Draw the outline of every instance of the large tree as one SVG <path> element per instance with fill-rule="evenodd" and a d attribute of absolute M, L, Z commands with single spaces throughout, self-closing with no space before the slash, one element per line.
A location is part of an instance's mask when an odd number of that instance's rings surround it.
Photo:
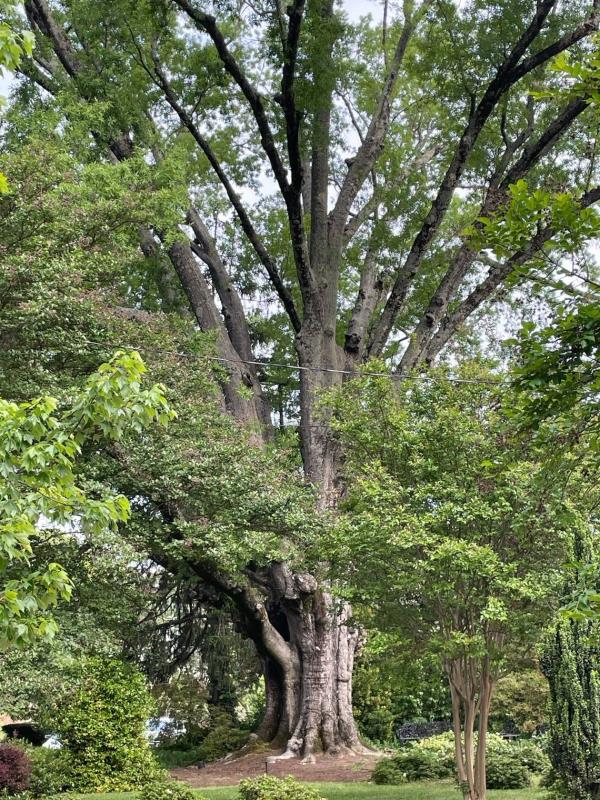
<path fill-rule="evenodd" d="M 261 0 L 253 3 L 189 0 L 130 1 L 25 0 L 25 12 L 36 43 L 32 57 L 21 61 L 20 109 L 42 109 L 55 116 L 58 133 L 75 122 L 84 131 L 75 156 L 86 164 L 113 165 L 116 175 L 134 185 L 137 169 L 143 192 L 155 188 L 163 214 L 145 214 L 115 185 L 112 213 L 137 228 L 147 267 L 137 272 L 124 301 L 136 312 L 170 311 L 209 332 L 224 366 L 219 380 L 226 410 L 260 448 L 272 438 L 269 401 L 273 394 L 295 402 L 295 374 L 299 374 L 299 439 L 306 478 L 317 486 L 321 507 L 334 506 L 339 492 L 338 452 L 316 407 L 317 394 L 370 357 L 384 357 L 403 375 L 428 364 L 460 337 L 468 320 L 516 285 L 541 279 L 561 256 L 595 232 L 595 218 L 586 212 L 598 199 L 590 91 L 547 67 L 566 50 L 583 59 L 600 23 L 599 0 L 507 0 L 461 3 L 450 0 L 405 0 L 397 12 L 386 1 L 382 23 L 364 20 L 352 25 L 332 0 Z M 359 636 L 348 625 L 350 609 L 336 607 L 315 576 L 295 571 L 280 558 L 258 572 L 249 565 L 225 576 L 198 548 L 187 555 L 187 564 L 217 596 L 229 598 L 264 661 L 268 704 L 262 736 L 287 743 L 287 755 L 310 755 L 319 736 L 328 751 L 359 745 L 351 708 L 352 663 Z M 166 531 L 187 526 L 186 506 L 170 495 L 167 481 L 160 501 Z M 191 325 L 180 325 L 177 349 L 185 351 L 193 337 Z M 299 370 L 257 367 L 291 358 Z M 576 239 L 563 236 L 576 219 L 583 221 Z M 519 222 L 508 241 L 502 221 Z M 268 385 L 268 376 L 279 382 L 278 392 Z"/>

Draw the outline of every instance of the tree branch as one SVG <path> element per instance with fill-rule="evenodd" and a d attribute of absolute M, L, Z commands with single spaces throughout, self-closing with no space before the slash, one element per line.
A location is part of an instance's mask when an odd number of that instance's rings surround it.
<path fill-rule="evenodd" d="M 31 24 L 35 26 L 52 41 L 55 53 L 69 77 L 76 78 L 81 69 L 79 61 L 70 40 L 62 28 L 56 22 L 51 14 L 46 0 L 26 0 L 25 7 L 26 14 Z"/>
<path fill-rule="evenodd" d="M 409 345 L 403 355 L 400 368 L 405 371 L 420 363 L 434 334 L 435 328 L 444 314 L 453 296 L 477 257 L 477 250 L 473 249 L 469 241 L 464 241 L 461 246 L 450 267 L 441 280 L 416 328 Z M 507 202 L 509 186 L 524 177 L 552 147 L 589 104 L 583 100 L 577 99 L 568 104 L 565 108 L 530 146 L 526 147 L 522 155 L 508 172 L 497 189 L 494 185 L 500 177 L 498 172 L 492 177 L 489 189 L 477 216 L 482 217 L 487 216 Z M 475 221 L 474 226 L 477 231 L 482 229 L 482 223 Z"/>
<path fill-rule="evenodd" d="M 330 214 L 330 243 L 335 247 L 342 247 L 344 229 L 346 225 L 351 207 L 366 178 L 383 148 L 390 120 L 391 99 L 398 79 L 401 65 L 409 42 L 417 22 L 405 13 L 405 22 L 396 46 L 394 54 L 379 97 L 376 109 L 370 121 L 367 131 L 361 144 L 352 160 L 334 207 Z M 428 3 L 424 3 L 420 11 L 423 14 Z M 409 5 L 405 2 L 405 8 Z"/>
<path fill-rule="evenodd" d="M 284 284 L 278 269 L 263 243 L 251 220 L 239 196 L 217 158 L 209 142 L 201 133 L 188 113 L 179 102 L 159 63 L 155 53 L 153 53 L 154 70 L 152 76 L 163 92 L 165 98 L 205 155 L 224 188 L 241 224 L 243 231 L 265 269 L 290 319 L 293 328 L 296 332 L 300 330 L 301 322 L 289 289 Z"/>
<path fill-rule="evenodd" d="M 457 148 L 439 188 L 437 195 L 428 213 L 404 263 L 398 271 L 392 290 L 373 332 L 368 351 L 371 356 L 381 354 L 414 278 L 418 271 L 425 253 L 441 225 L 467 161 L 484 126 L 496 107 L 499 100 L 512 86 L 526 74 L 598 27 L 598 17 L 596 8 L 600 0 L 594 0 L 594 11 L 582 25 L 569 35 L 564 36 L 552 45 L 519 65 L 519 61 L 539 34 L 551 10 L 556 4 L 556 0 L 539 0 L 533 18 L 497 71 L 479 102 L 472 111 L 458 143 Z"/>
<path fill-rule="evenodd" d="M 173 0 L 178 7 L 190 18 L 199 29 L 207 33 L 212 40 L 222 63 L 246 98 L 253 113 L 261 138 L 261 143 L 271 165 L 276 180 L 283 195 L 286 196 L 290 188 L 285 168 L 282 162 L 276 146 L 274 137 L 269 124 L 261 95 L 251 83 L 231 52 L 214 16 L 194 7 L 189 0 Z"/>
<path fill-rule="evenodd" d="M 437 332 L 432 338 L 425 355 L 425 361 L 429 364 L 441 350 L 458 329 L 479 306 L 492 295 L 495 290 L 516 269 L 525 264 L 541 250 L 546 243 L 550 241 L 557 231 L 551 224 L 541 229 L 530 241 L 526 246 L 505 261 L 492 268 L 486 278 L 470 292 L 453 313 L 448 315 L 443 319 Z M 600 187 L 596 187 L 584 194 L 580 201 L 581 208 L 587 208 L 600 200 Z"/>
<path fill-rule="evenodd" d="M 274 175 L 287 207 L 294 256 L 300 284 L 304 298 L 308 299 L 316 290 L 310 266 L 304 229 L 301 199 L 297 190 L 297 184 L 293 186 L 289 183 L 286 171 L 278 151 L 265 109 L 262 97 L 249 80 L 229 49 L 225 39 L 213 16 L 193 6 L 189 0 L 173 0 L 180 9 L 193 21 L 197 28 L 207 33 L 212 40 L 222 63 L 246 98 L 253 114 L 261 139 L 261 145 L 268 158 Z M 295 22 L 290 21 L 292 44 L 295 36 Z"/>

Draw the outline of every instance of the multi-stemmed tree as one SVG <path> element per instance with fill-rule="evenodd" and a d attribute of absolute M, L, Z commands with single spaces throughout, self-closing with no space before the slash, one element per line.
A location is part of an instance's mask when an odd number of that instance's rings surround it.
<path fill-rule="evenodd" d="M 110 167 L 135 189 L 137 173 L 145 195 L 154 188 L 157 202 L 136 212 L 130 196 L 115 189 L 111 220 L 122 211 L 124 225 L 136 225 L 146 262 L 120 302 L 146 323 L 158 309 L 193 321 L 203 331 L 209 332 L 223 367 L 219 379 L 225 408 L 259 448 L 272 439 L 269 375 L 280 381 L 280 394 L 296 404 L 290 370 L 260 365 L 294 360 L 299 378 L 298 429 L 305 477 L 317 487 L 320 508 L 335 506 L 339 491 L 338 452 L 315 400 L 368 358 L 383 357 L 404 375 L 427 365 L 464 333 L 470 321 L 514 287 L 537 286 L 542 278 L 561 290 L 573 291 L 573 276 L 564 279 L 561 256 L 580 248 L 597 227 L 590 208 L 600 197 L 596 171 L 592 88 L 552 68 L 555 57 L 570 50 L 576 60 L 589 56 L 600 21 L 599 0 L 507 0 L 461 3 L 450 0 L 404 0 L 399 9 L 385 2 L 382 21 L 350 22 L 332 0 L 239 2 L 187 0 L 130 1 L 26 0 L 24 6 L 36 49 L 20 66 L 20 111 L 42 109 L 56 119 L 55 136 L 72 124 L 81 131 L 75 160 Z M 287 755 L 311 755 L 318 737 L 328 752 L 359 745 L 351 707 L 352 663 L 359 636 L 349 625 L 349 608 L 336 605 L 316 577 L 287 565 L 284 547 L 258 569 L 249 560 L 223 572 L 201 547 L 178 551 L 178 559 L 219 597 L 228 597 L 263 659 L 267 688 L 267 712 L 261 735 L 287 743 Z M 194 505 L 171 495 L 172 485 L 152 480 L 152 495 L 165 531 L 188 531 L 195 524 Z M 193 328 L 181 324 L 177 349 L 185 352 Z M 137 472 L 136 494 L 143 490 L 143 473 Z M 101 181 L 91 191 L 108 191 Z"/>

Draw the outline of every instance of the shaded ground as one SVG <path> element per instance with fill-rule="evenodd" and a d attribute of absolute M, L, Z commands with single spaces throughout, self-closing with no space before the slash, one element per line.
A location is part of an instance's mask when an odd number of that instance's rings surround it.
<path fill-rule="evenodd" d="M 193 787 L 224 786 L 236 785 L 243 778 L 256 776 L 267 773 L 280 777 L 290 775 L 302 781 L 321 782 L 344 782 L 367 781 L 376 762 L 381 757 L 379 754 L 354 756 L 333 757 L 321 754 L 316 754 L 316 763 L 303 765 L 299 759 L 293 759 L 269 763 L 273 756 L 277 755 L 282 751 L 268 751 L 259 753 L 255 752 L 233 758 L 228 758 L 212 763 L 201 769 L 196 767 L 180 768 L 171 771 L 173 777 L 186 782 Z"/>

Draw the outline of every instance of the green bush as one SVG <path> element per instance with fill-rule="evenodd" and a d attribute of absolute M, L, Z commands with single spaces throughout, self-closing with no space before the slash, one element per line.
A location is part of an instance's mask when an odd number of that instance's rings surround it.
<path fill-rule="evenodd" d="M 453 776 L 454 770 L 454 764 L 450 765 L 447 760 L 434 750 L 416 746 L 412 746 L 404 749 L 394 756 L 392 760 L 395 766 L 405 777 L 409 781 L 442 779 Z"/>
<path fill-rule="evenodd" d="M 487 776 L 487 786 L 491 789 L 519 789 L 528 787 L 531 782 L 531 774 L 527 767 L 516 758 L 514 753 L 507 752 L 505 753 L 496 753 L 488 760 L 486 772 Z"/>
<path fill-rule="evenodd" d="M 190 766 L 201 760 L 206 760 L 199 757 L 199 747 L 197 746 L 182 748 L 167 747 L 159 745 L 153 751 L 157 761 L 162 768 L 167 769 L 172 769 Z"/>
<path fill-rule="evenodd" d="M 238 728 L 232 715 L 221 709 L 213 708 L 211 715 L 211 729 L 197 748 L 197 755 L 196 760 L 207 762 L 215 761 L 242 747 L 247 741 L 251 731 Z"/>
<path fill-rule="evenodd" d="M 50 750 L 38 747 L 29 747 L 28 751 L 32 765 L 32 772 L 30 782 L 30 791 L 33 796 L 39 797 L 56 795 L 74 788 L 70 780 L 71 768 L 68 751 L 62 750 Z"/>
<path fill-rule="evenodd" d="M 145 736 L 146 722 L 152 712 L 152 701 L 142 675 L 135 667 L 116 660 L 87 659 L 81 662 L 74 671 L 72 688 L 59 698 L 53 710 L 51 725 L 58 735 L 65 751 L 63 764 L 65 783 L 74 790 L 85 792 L 134 790 L 155 779 L 160 773 Z"/>
<path fill-rule="evenodd" d="M 407 782 L 406 776 L 396 764 L 393 759 L 387 758 L 378 762 L 372 772 L 371 779 L 375 784 L 397 785 Z"/>
<path fill-rule="evenodd" d="M 177 781 L 165 779 L 162 780 L 158 779 L 150 782 L 144 786 L 139 795 L 139 800 L 205 800 L 202 796 L 197 794 L 187 785 Z"/>
<path fill-rule="evenodd" d="M 455 777 L 454 736 L 449 732 L 407 745 L 390 758 L 378 762 L 371 776 L 375 783 L 397 784 L 407 781 L 442 779 Z M 541 774 L 547 771 L 549 762 L 541 748 L 532 740 L 510 742 L 495 734 L 489 734 L 487 748 L 487 769 L 489 788 L 521 788 L 529 785 L 531 773 Z"/>
<path fill-rule="evenodd" d="M 241 800 L 324 800 L 315 789 L 302 784 L 291 777 L 282 779 L 267 775 L 263 775 L 257 778 L 240 781 L 239 790 Z"/>
<path fill-rule="evenodd" d="M 545 774 L 550 770 L 551 766 L 549 758 L 545 751 L 541 742 L 529 739 L 525 739 L 517 741 L 512 745 L 519 754 L 520 762 L 532 773 L 540 775 Z"/>

